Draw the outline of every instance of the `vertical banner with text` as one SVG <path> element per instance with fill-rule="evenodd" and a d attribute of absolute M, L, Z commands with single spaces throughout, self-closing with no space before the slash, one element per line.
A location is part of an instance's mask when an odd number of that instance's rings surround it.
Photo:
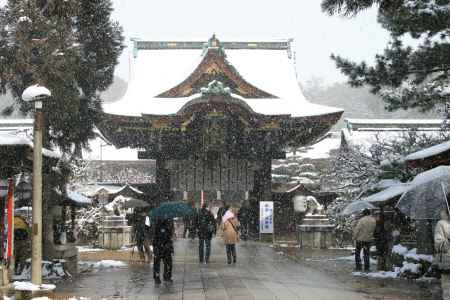
<path fill-rule="evenodd" d="M 274 210 L 274 205 L 272 201 L 261 201 L 260 204 L 260 226 L 259 226 L 261 235 L 262 234 L 272 234 L 274 231 L 274 220 L 273 216 Z"/>

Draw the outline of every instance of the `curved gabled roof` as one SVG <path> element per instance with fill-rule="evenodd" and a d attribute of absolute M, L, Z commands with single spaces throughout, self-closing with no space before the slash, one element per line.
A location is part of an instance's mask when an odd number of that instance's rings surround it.
<path fill-rule="evenodd" d="M 140 116 L 144 114 L 159 115 L 167 115 L 176 114 L 192 98 L 186 97 L 172 97 L 168 91 L 172 91 L 194 75 L 196 70 L 200 67 L 206 53 L 202 42 L 143 42 L 135 42 L 133 54 L 130 60 L 130 75 L 128 88 L 124 97 L 117 102 L 104 104 L 104 111 L 109 114 L 133 116 Z M 234 82 L 242 85 L 247 85 L 248 90 L 254 89 L 260 97 L 250 98 L 251 93 L 244 95 L 245 101 L 252 109 L 256 113 L 268 115 L 289 115 L 293 117 L 305 117 L 341 113 L 342 109 L 313 104 L 307 101 L 301 91 L 296 75 L 293 57 L 290 50 L 289 41 L 279 42 L 222 42 L 221 46 L 225 52 L 227 62 L 239 75 Z M 194 80 L 186 83 L 193 84 Z"/>

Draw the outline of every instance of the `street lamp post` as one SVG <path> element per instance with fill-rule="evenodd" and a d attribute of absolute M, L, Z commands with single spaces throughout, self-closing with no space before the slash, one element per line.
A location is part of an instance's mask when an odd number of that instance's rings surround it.
<path fill-rule="evenodd" d="M 21 98 L 25 101 L 34 103 L 35 113 L 33 143 L 33 169 L 32 186 L 33 184 L 32 199 L 32 256 L 31 260 L 32 266 L 32 274 L 31 279 L 32 283 L 38 285 L 42 284 L 42 135 L 44 119 L 42 108 L 42 102 L 51 96 L 51 92 L 47 88 L 37 85 L 33 85 L 24 90 Z"/>

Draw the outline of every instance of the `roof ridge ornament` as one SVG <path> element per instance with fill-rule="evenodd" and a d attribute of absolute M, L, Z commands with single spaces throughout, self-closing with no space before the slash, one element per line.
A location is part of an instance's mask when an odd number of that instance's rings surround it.
<path fill-rule="evenodd" d="M 227 86 L 233 93 L 246 98 L 278 98 L 278 97 L 256 87 L 244 79 L 238 71 L 228 60 L 223 47 L 214 34 L 204 45 L 204 51 L 201 58 L 201 61 L 189 76 L 180 83 L 155 97 L 162 98 L 178 98 L 191 96 L 201 92 L 201 88 L 206 87 L 212 80 L 219 80 Z"/>
<path fill-rule="evenodd" d="M 201 88 L 201 92 L 202 96 L 217 95 L 222 95 L 231 96 L 231 88 L 227 87 L 221 82 L 217 80 L 214 80 L 209 83 L 207 87 L 205 87 Z"/>
<path fill-rule="evenodd" d="M 213 34 L 211 38 L 208 41 L 208 42 L 204 44 L 203 51 L 202 55 L 205 55 L 209 49 L 217 49 L 219 54 L 222 56 L 226 57 L 226 54 L 223 46 L 218 38 L 217 38 L 215 34 Z"/>

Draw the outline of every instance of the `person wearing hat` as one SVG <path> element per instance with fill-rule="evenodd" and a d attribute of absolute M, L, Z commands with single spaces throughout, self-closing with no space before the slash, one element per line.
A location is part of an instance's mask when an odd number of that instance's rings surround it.
<path fill-rule="evenodd" d="M 361 251 L 363 251 L 364 263 L 364 269 L 366 272 L 370 271 L 370 252 L 371 242 L 374 237 L 374 233 L 376 225 L 376 221 L 374 217 L 371 216 L 370 210 L 366 209 L 362 211 L 363 217 L 358 221 L 353 229 L 353 239 L 355 242 L 355 258 L 356 270 L 359 271 L 361 270 Z"/>

